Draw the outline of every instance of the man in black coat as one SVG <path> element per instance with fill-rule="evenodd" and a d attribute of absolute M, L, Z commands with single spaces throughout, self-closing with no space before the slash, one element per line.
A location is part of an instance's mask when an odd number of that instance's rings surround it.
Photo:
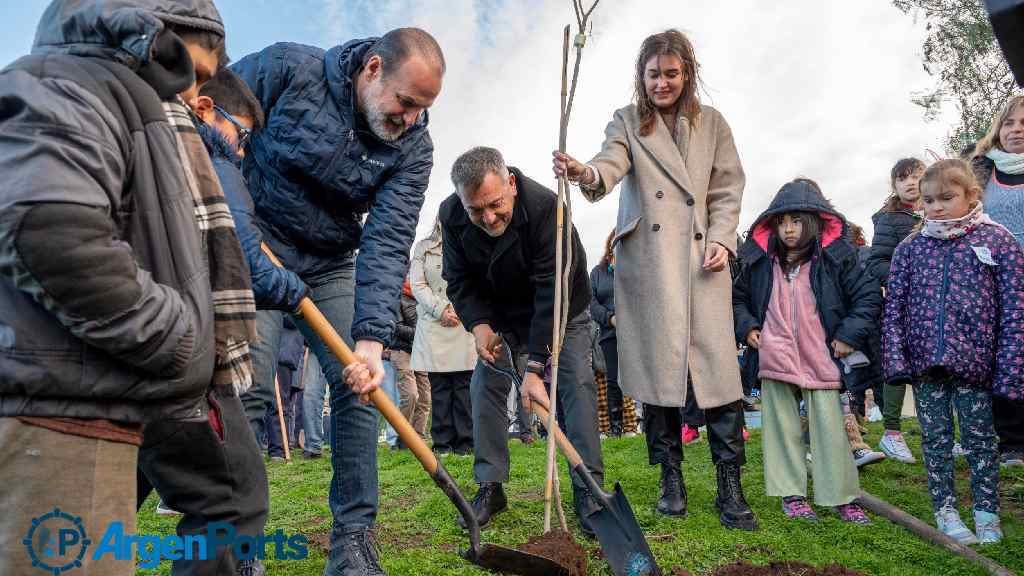
<path fill-rule="evenodd" d="M 465 328 L 474 334 L 479 359 L 470 384 L 475 451 L 474 478 L 481 485 L 472 505 L 482 527 L 507 505 L 502 485 L 509 477 L 507 398 L 512 381 L 486 364 L 509 365 L 504 346 L 509 346 L 513 358 L 528 354 L 521 394 L 525 407 L 532 402 L 548 405 L 542 376 L 551 351 L 555 290 L 556 195 L 515 168 L 507 168 L 498 150 L 478 146 L 459 156 L 451 170 L 456 192 L 443 202 L 440 211 L 444 243 L 443 277 L 448 283 L 447 294 Z M 596 392 L 589 360 L 590 291 L 584 249 L 573 228 L 568 320 L 559 364 L 558 399 L 566 416 L 566 433 L 586 465 L 600 483 L 604 477 L 598 428 Z M 584 492 L 582 481 L 574 476 L 574 505 L 585 534 L 592 534 L 585 520 L 594 503 Z"/>

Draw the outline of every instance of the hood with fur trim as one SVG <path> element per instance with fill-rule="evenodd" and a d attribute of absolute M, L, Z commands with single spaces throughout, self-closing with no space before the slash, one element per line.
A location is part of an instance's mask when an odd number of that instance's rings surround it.
<path fill-rule="evenodd" d="M 822 220 L 823 227 L 821 232 L 820 245 L 822 249 L 828 248 L 840 240 L 842 244 L 851 244 L 845 240 L 848 234 L 848 225 L 845 219 L 819 191 L 807 182 L 798 181 L 788 183 L 781 188 L 769 206 L 755 221 L 748 232 L 746 239 L 739 251 L 740 262 L 748 263 L 773 252 L 771 242 L 777 241 L 773 238 L 772 221 L 774 216 L 792 212 L 805 212 L 816 213 Z"/>

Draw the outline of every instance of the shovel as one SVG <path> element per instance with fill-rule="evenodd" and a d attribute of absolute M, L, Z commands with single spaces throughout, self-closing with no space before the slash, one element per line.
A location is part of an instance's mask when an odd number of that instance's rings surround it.
<path fill-rule="evenodd" d="M 396 431 L 401 440 L 411 451 L 429 475 L 455 506 L 465 521 L 470 540 L 470 550 L 467 554 L 477 557 L 480 553 L 480 528 L 476 517 L 470 505 L 452 478 L 423 440 L 386 394 L 378 387 L 369 396 L 370 400 Z M 303 319 L 318 335 L 325 345 L 338 359 L 344 367 L 357 361 L 352 351 L 315 305 L 310 298 L 306 297 L 300 303 L 299 310 Z M 261 249 L 276 266 L 284 267 L 264 243 Z"/>
<path fill-rule="evenodd" d="M 616 481 L 613 494 L 604 491 L 584 464 L 580 456 L 556 424 L 553 434 L 559 447 L 569 462 L 572 469 L 583 481 L 589 494 L 597 504 L 593 511 L 587 513 L 587 518 L 599 541 L 605 557 L 616 576 L 658 576 L 662 574 L 657 564 L 620 484 Z M 532 408 L 544 422 L 548 422 L 549 412 L 543 407 L 534 402 Z"/>
<path fill-rule="evenodd" d="M 557 425 L 548 437 L 553 437 L 567 459 L 572 469 L 583 481 L 587 490 L 597 506 L 587 514 L 587 518 L 597 537 L 604 555 L 616 576 L 661 576 L 662 572 L 657 564 L 620 484 L 616 481 L 613 493 L 605 492 L 584 464 L 581 457 Z M 504 344 L 507 368 L 496 364 L 486 364 L 491 368 L 511 378 L 518 390 L 522 383 L 512 358 L 510 348 Z M 533 403 L 532 410 L 545 422 L 549 421 L 549 411 L 538 403 Z"/>

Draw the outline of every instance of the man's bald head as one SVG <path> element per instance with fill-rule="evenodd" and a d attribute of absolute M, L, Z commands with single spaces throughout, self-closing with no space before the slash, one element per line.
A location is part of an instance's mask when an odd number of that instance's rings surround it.
<path fill-rule="evenodd" d="M 388 32 L 369 49 L 364 57 L 364 66 L 374 55 L 380 58 L 382 65 L 382 71 L 385 78 L 397 70 L 411 57 L 418 57 L 426 64 L 436 69 L 439 75 L 443 75 L 446 69 L 443 53 L 439 45 L 432 35 L 419 28 L 408 27 L 395 29 Z"/>

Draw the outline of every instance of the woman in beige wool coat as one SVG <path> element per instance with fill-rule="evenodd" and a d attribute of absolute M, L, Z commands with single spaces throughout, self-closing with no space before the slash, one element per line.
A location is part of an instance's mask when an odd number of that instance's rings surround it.
<path fill-rule="evenodd" d="M 589 201 L 599 201 L 621 182 L 615 245 L 616 324 L 619 346 L 619 377 L 624 393 L 644 403 L 644 417 L 650 464 L 661 464 L 661 494 L 656 511 L 669 515 L 686 515 L 686 493 L 681 471 L 682 451 L 680 407 L 685 403 L 688 376 L 699 406 L 705 410 L 711 450 L 717 469 L 719 518 L 725 527 L 754 530 L 757 522 L 741 491 L 740 468 L 745 461 L 741 386 L 734 339 L 728 259 L 736 251 L 736 233 L 745 178 L 728 123 L 716 109 L 700 104 L 698 65 L 688 38 L 675 29 L 647 37 L 636 62 L 634 103 L 615 112 L 600 153 L 585 165 L 566 154 L 554 152 L 554 171 L 578 183 Z"/>

